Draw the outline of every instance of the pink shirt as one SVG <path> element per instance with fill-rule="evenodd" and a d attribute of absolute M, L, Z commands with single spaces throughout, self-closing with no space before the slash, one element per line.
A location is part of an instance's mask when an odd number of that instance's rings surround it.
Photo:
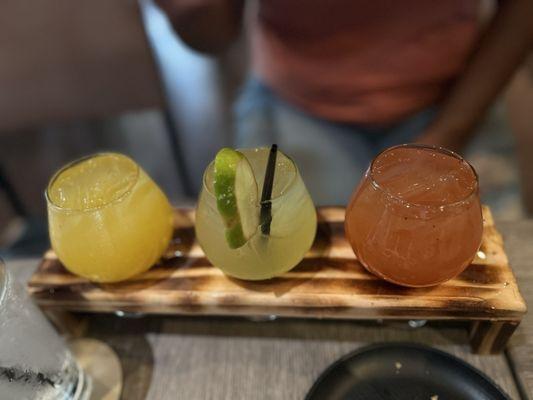
<path fill-rule="evenodd" d="M 313 114 L 335 121 L 380 124 L 396 121 L 438 101 L 463 67 L 476 42 L 478 31 L 478 0 L 260 0 L 259 11 L 252 24 L 252 63 L 255 74 L 278 94 L 289 102 Z"/>

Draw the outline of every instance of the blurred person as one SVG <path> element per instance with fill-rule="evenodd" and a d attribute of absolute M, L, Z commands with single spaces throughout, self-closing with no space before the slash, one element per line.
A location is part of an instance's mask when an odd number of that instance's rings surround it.
<path fill-rule="evenodd" d="M 533 217 L 533 119 L 531 114 L 533 109 L 533 54 L 530 55 L 524 64 L 516 73 L 509 86 L 506 96 L 506 103 L 507 113 L 510 125 L 515 138 L 521 182 L 521 191 L 524 209 L 529 217 Z"/>
<path fill-rule="evenodd" d="M 384 148 L 397 144 L 415 141 L 460 150 L 473 133 L 478 122 L 524 58 L 532 38 L 533 2 L 529 0 L 509 0 L 499 2 L 487 26 L 481 27 L 481 6 L 486 3 L 475 0 L 449 0 L 443 1 L 407 0 L 399 2 L 380 0 L 370 2 L 358 0 L 258 0 L 247 31 L 251 44 L 251 73 L 235 107 L 237 146 L 246 147 L 276 143 L 296 160 L 317 204 L 335 204 L 347 202 L 352 189 L 373 157 Z M 244 16 L 245 0 L 155 0 L 169 17 L 175 30 L 185 43 L 197 51 L 214 54 L 224 51 L 240 34 Z"/>

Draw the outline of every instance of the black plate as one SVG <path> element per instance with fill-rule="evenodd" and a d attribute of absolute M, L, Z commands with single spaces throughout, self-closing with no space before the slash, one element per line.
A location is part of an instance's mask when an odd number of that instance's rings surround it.
<path fill-rule="evenodd" d="M 307 395 L 305 400 L 504 400 L 511 400 L 504 392 L 484 374 L 463 361 L 442 351 L 415 344 L 390 343 L 369 346 L 351 353 L 337 361 L 322 373 Z"/>

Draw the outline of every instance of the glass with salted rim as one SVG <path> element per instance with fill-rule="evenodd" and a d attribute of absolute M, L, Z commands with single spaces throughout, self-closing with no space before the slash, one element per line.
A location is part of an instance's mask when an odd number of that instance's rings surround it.
<path fill-rule="evenodd" d="M 345 233 L 359 260 L 368 271 L 390 282 L 405 286 L 419 287 L 436 285 L 454 277 L 463 271 L 473 259 L 481 243 L 483 224 L 481 208 L 478 191 L 478 177 L 472 166 L 456 153 L 442 148 L 422 145 L 409 144 L 392 147 L 379 154 L 373 161 L 352 197 L 346 212 Z"/>

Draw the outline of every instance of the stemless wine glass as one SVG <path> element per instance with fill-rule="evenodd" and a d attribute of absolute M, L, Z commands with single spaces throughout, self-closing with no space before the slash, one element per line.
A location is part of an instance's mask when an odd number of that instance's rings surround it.
<path fill-rule="evenodd" d="M 54 175 L 49 184 L 46 193 L 50 237 L 53 249 L 65 267 L 73 273 L 97 282 L 114 282 L 126 279 L 150 268 L 161 256 L 167 247 L 172 234 L 172 209 L 165 195 L 143 170 L 132 160 L 124 155 L 113 153 L 103 153 L 85 157 L 66 166 Z"/>
<path fill-rule="evenodd" d="M 0 398 L 7 400 L 37 399 L 42 400 L 87 400 L 91 391 L 91 381 L 84 373 L 74 359 L 63 341 L 28 296 L 24 288 L 8 271 L 0 258 Z"/>
<path fill-rule="evenodd" d="M 278 151 L 271 202 L 272 221 L 269 235 L 264 235 L 259 225 L 252 237 L 241 247 L 233 249 L 228 246 L 225 237 L 225 226 L 217 208 L 213 185 L 214 176 L 214 163 L 210 164 L 205 171 L 202 189 L 196 211 L 196 234 L 199 242 L 210 262 L 228 275 L 242 279 L 251 280 L 268 279 L 286 272 L 299 263 L 312 244 L 316 233 L 317 217 L 313 203 L 295 164 L 289 157 Z M 257 148 L 239 150 L 248 160 L 258 183 L 258 187 L 262 189 L 270 148 Z M 254 206 L 259 215 L 260 203 Z"/>
<path fill-rule="evenodd" d="M 384 151 L 373 160 L 362 181 L 354 193 L 346 212 L 345 232 L 360 262 L 371 272 L 388 281 L 405 286 L 431 286 L 449 280 L 464 270 L 473 259 L 481 243 L 483 225 L 478 189 L 478 179 L 473 167 L 457 154 L 442 148 L 410 144 L 393 147 Z"/>

